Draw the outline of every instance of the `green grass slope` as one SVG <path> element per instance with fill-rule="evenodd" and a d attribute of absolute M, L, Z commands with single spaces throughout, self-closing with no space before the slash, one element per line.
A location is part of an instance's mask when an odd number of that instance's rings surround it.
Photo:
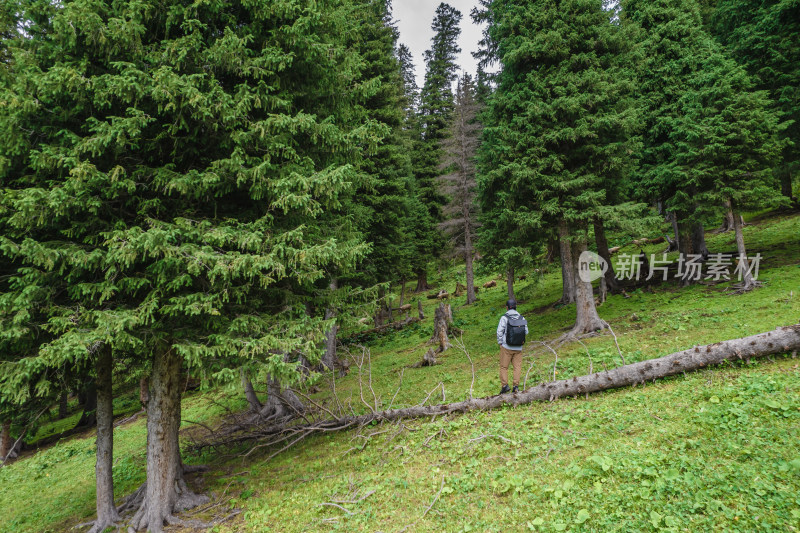
<path fill-rule="evenodd" d="M 214 507 L 198 513 L 199 519 L 225 516 L 235 507 L 243 512 L 213 531 L 610 531 L 798 531 L 800 527 L 800 360 L 784 356 L 710 369 L 633 388 L 543 404 L 392 425 L 314 437 L 269 460 L 275 449 L 259 449 L 245 456 L 214 451 L 188 457 L 189 462 L 210 464 L 213 470 L 194 479 L 196 488 L 215 495 Z M 759 290 L 737 297 L 725 291 L 727 284 L 679 288 L 673 283 L 611 297 L 598 310 L 614 329 L 626 362 L 653 358 L 696 345 L 753 334 L 800 320 L 800 217 L 783 215 L 754 219 L 744 232 L 751 251 L 763 254 Z M 427 320 L 402 330 L 348 344 L 351 372 L 335 382 L 338 399 L 363 412 L 356 363 L 370 350 L 360 371 L 365 384 L 370 378 L 380 407 L 418 404 L 433 390 L 430 401 L 454 401 L 467 397 L 475 371 L 474 396 L 496 394 L 499 389 L 494 331 L 507 295 L 502 281 L 497 288 L 480 291 L 478 303 L 467 308 L 454 299 L 454 316 L 466 350 L 450 349 L 435 368 L 405 368 L 421 359 L 431 334 L 434 301 L 423 298 Z M 0 532 L 63 531 L 93 515 L 93 434 L 85 434 L 59 443 L 0 470 Z M 528 318 L 531 331 L 522 366 L 528 385 L 556 376 L 563 378 L 621 364 L 612 336 L 607 334 L 559 348 L 557 366 L 550 351 L 532 341 L 554 339 L 571 325 L 575 308 L 551 308 L 560 295 L 560 271 L 554 270 L 516 285 L 520 311 Z M 116 429 L 114 474 L 118 496 L 129 492 L 143 481 L 145 432 L 142 419 Z M 184 400 L 184 427 L 216 420 L 227 409 L 242 409 L 245 404 L 238 389 L 193 394 Z M 711 252 L 735 250 L 732 233 L 708 237 Z M 435 281 L 452 291 L 460 267 L 453 267 Z M 331 401 L 332 382 L 327 378 L 314 398 Z M 659 254 L 663 245 L 644 249 Z M 367 388 L 366 401 L 375 401 Z"/>

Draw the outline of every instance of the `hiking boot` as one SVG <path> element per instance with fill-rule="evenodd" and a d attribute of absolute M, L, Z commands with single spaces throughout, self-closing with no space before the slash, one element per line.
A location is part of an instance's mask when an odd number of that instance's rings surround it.
<path fill-rule="evenodd" d="M 519 391 L 519 386 L 514 386 L 512 392 L 514 393 L 518 393 Z"/>
<path fill-rule="evenodd" d="M 501 389 L 500 393 L 499 393 L 500 395 L 505 394 L 511 391 L 510 387 L 508 385 L 504 385 Z"/>

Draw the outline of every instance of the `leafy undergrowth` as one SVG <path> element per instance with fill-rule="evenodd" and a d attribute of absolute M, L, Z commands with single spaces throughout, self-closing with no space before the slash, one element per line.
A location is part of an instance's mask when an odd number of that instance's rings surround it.
<path fill-rule="evenodd" d="M 244 511 L 216 531 L 402 531 L 539 531 L 790 531 L 800 529 L 800 360 L 788 356 L 693 373 L 637 388 L 531 406 L 367 429 L 360 434 L 379 433 L 367 441 L 352 432 L 313 438 L 268 461 L 276 450 L 260 449 L 243 458 L 221 450 L 188 457 L 189 463 L 211 463 L 212 470 L 195 480 L 197 489 L 214 494 L 219 505 L 199 517 L 221 516 L 234 506 Z M 758 333 L 800 320 L 800 216 L 762 216 L 744 230 L 751 250 L 762 254 L 760 278 L 766 285 L 753 293 L 732 296 L 724 284 L 680 288 L 673 282 L 612 296 L 598 311 L 611 324 L 627 362 L 657 357 L 695 345 Z M 360 368 L 364 383 L 371 377 L 379 406 L 387 406 L 397 390 L 394 406 L 418 404 L 436 387 L 431 401 L 451 401 L 464 399 L 469 393 L 475 367 L 474 396 L 496 394 L 499 389 L 494 331 L 507 295 L 502 279 L 496 288 L 480 291 L 478 304 L 467 307 L 452 301 L 467 353 L 455 347 L 441 356 L 442 365 L 430 368 L 405 368 L 421 359 L 432 331 L 431 317 L 437 302 L 421 296 L 427 320 L 399 331 L 347 344 L 352 364 L 349 375 L 335 381 L 339 400 L 362 412 L 366 409 L 360 398 L 357 364 L 368 347 L 370 364 Z M 63 441 L 0 470 L 0 532 L 63 531 L 93 515 L 94 434 L 90 432 Z M 560 271 L 554 269 L 516 284 L 519 309 L 528 319 L 531 331 L 522 366 L 528 385 L 556 376 L 562 378 L 622 364 L 610 333 L 558 348 L 558 364 L 550 351 L 532 341 L 554 339 L 572 324 L 574 307 L 552 308 L 560 293 Z M 143 481 L 145 432 L 143 419 L 116 428 L 114 475 L 118 497 L 128 493 Z M 238 389 L 197 392 L 184 399 L 184 427 L 215 420 L 228 409 L 241 409 L 246 405 Z M 711 253 L 735 250 L 732 233 L 708 236 Z M 453 266 L 434 281 L 451 291 L 464 266 Z M 330 378 L 324 378 L 315 399 L 332 401 Z M 661 253 L 664 245 L 650 245 L 644 252 Z M 44 427 L 39 436 L 57 433 L 54 427 Z"/>

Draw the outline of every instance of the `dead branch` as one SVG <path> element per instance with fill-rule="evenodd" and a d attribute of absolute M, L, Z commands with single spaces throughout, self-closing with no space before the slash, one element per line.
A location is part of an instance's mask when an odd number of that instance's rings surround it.
<path fill-rule="evenodd" d="M 404 372 L 405 368 L 402 368 L 401 371 L 400 378 L 400 382 L 397 390 L 393 396 L 390 402 L 388 409 L 391 409 L 392 405 L 393 405 L 397 395 L 402 387 L 403 381 Z"/>
<path fill-rule="evenodd" d="M 627 365 L 624 357 L 622 354 L 618 341 L 617 337 L 613 330 L 608 322 L 604 321 L 605 326 L 608 328 L 612 335 L 620 357 L 623 365 Z"/>
<path fill-rule="evenodd" d="M 342 510 L 343 511 L 348 515 L 353 514 L 353 513 L 342 506 L 336 503 L 330 502 L 327 502 L 323 503 L 317 505 L 319 506 L 332 506 Z"/>
<path fill-rule="evenodd" d="M 367 330 L 356 332 L 348 338 L 350 338 L 383 333 L 392 330 L 400 330 L 411 324 L 421 321 L 419 317 L 409 317 L 403 320 L 393 322 Z"/>
<path fill-rule="evenodd" d="M 475 369 L 473 361 L 463 341 L 463 333 L 461 333 L 457 342 L 454 338 L 454 343 L 460 350 L 464 352 L 470 363 L 471 367 L 471 373 L 472 379 L 469 391 L 469 398 L 471 399 L 474 397 L 473 394 L 475 378 Z"/>
<path fill-rule="evenodd" d="M 488 438 L 497 438 L 505 442 L 509 443 L 513 443 L 514 442 L 505 437 L 498 435 L 493 434 L 490 434 L 486 435 L 482 435 L 479 437 L 466 441 L 469 443 L 467 444 L 475 442 Z"/>

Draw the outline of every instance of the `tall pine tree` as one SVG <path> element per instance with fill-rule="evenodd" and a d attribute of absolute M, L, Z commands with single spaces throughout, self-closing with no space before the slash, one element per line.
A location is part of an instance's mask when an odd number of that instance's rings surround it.
<path fill-rule="evenodd" d="M 21 4 L 20 14 L 29 36 L 12 44 L 11 82 L 0 106 L 0 176 L 6 188 L 0 202 L 3 231 L 0 248 L 16 270 L 5 289 L 3 314 L 18 315 L 33 291 L 46 289 L 56 276 L 66 290 L 37 297 L 46 316 L 37 324 L 52 340 L 19 355 L 18 365 L 4 366 L 0 381 L 12 384 L 25 369 L 86 363 L 110 351 L 135 353 L 152 365 L 148 411 L 147 485 L 132 527 L 160 531 L 172 513 L 202 501 L 185 486 L 178 442 L 182 368 L 219 379 L 238 380 L 241 363 L 258 360 L 280 384 L 297 383 L 299 357 L 318 360 L 328 321 L 306 314 L 307 288 L 331 271 L 353 267 L 367 249 L 347 232 L 344 239 L 317 221 L 335 220 L 358 184 L 360 155 L 372 151 L 386 129 L 362 116 L 357 105 L 376 91 L 375 83 L 362 83 L 362 60 L 340 37 L 353 22 L 343 0 L 305 7 L 289 1 L 227 2 L 188 4 L 177 2 L 52 3 L 44 1 Z M 98 525 L 114 519 L 100 515 Z"/>
<path fill-rule="evenodd" d="M 507 0 L 497 0 L 490 5 L 490 37 L 497 42 L 502 69 L 498 78 L 498 87 L 489 100 L 487 134 L 490 140 L 483 155 L 483 188 L 501 191 L 510 201 L 504 207 L 523 226 L 552 231 L 557 228 L 563 244 L 570 249 L 572 260 L 564 279 L 574 281 L 577 319 L 571 334 L 580 334 L 602 328 L 606 325 L 597 315 L 591 285 L 579 276 L 579 260 L 586 247 L 588 225 L 606 202 L 606 188 L 622 178 L 631 161 L 628 140 L 637 123 L 627 98 L 631 89 L 629 77 L 619 64 L 627 45 L 620 27 L 611 21 L 600 0 L 572 0 L 559 3 L 540 1 L 521 4 Z"/>
<path fill-rule="evenodd" d="M 436 224 L 442 220 L 441 209 L 445 202 L 437 185 L 442 155 L 441 142 L 445 137 L 454 106 L 453 84 L 457 77 L 456 57 L 461 50 L 458 45 L 462 15 L 459 11 L 448 4 L 442 3 L 437 7 L 431 27 L 434 33 L 430 49 L 425 52 L 426 70 L 423 86 L 421 90 L 419 107 L 418 138 L 414 148 L 413 164 L 419 197 L 427 209 L 429 217 L 421 222 L 427 222 L 431 226 L 419 228 L 420 248 L 415 267 L 418 279 L 416 291 L 427 290 L 427 265 L 437 254 L 442 245 L 436 231 Z"/>
<path fill-rule="evenodd" d="M 699 7 L 695 0 L 685 0 L 681 2 L 629 0 L 623 3 L 622 18 L 637 25 L 641 35 L 637 52 L 641 58 L 639 70 L 641 104 L 646 123 L 639 185 L 641 192 L 661 201 L 677 220 L 679 247 L 685 258 L 703 252 L 696 237 L 703 221 L 720 214 L 733 200 L 737 212 L 746 207 L 766 206 L 777 199 L 769 193 L 771 174 L 768 170 L 775 158 L 775 135 L 779 128 L 777 119 L 764 92 L 754 92 L 752 83 L 742 68 L 726 55 L 723 49 L 702 27 Z"/>
<path fill-rule="evenodd" d="M 793 189 L 800 166 L 800 45 L 800 4 L 795 0 L 719 0 L 711 18 L 711 28 L 715 36 L 755 80 L 755 88 L 767 91 L 780 120 L 788 126 L 780 134 L 783 140 L 781 157 L 775 166 L 780 181 L 782 194 L 798 202 Z"/>

